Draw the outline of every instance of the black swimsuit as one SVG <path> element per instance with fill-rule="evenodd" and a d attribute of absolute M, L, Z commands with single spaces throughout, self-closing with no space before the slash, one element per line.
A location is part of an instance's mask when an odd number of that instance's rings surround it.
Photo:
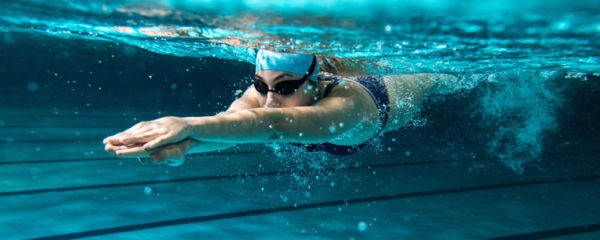
<path fill-rule="evenodd" d="M 379 111 L 379 121 L 380 125 L 375 136 L 357 145 L 345 146 L 347 145 L 337 145 L 327 142 L 320 144 L 301 144 L 309 151 L 323 151 L 334 155 L 343 156 L 355 153 L 365 148 L 374 141 L 374 139 L 380 135 L 383 131 L 386 123 L 389 117 L 389 98 L 386 87 L 383 81 L 383 77 L 360 76 L 356 78 L 355 81 L 364 86 L 369 92 L 376 104 Z M 342 79 L 336 78 L 332 78 L 332 82 L 327 85 L 323 96 L 326 97 L 337 84 L 342 81 Z"/>

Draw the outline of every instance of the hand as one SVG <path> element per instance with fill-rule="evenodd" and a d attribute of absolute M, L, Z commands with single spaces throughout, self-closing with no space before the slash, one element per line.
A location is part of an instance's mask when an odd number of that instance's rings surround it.
<path fill-rule="evenodd" d="M 191 146 L 193 139 L 187 139 L 180 142 L 174 144 L 170 144 L 160 147 L 155 150 L 151 152 L 147 151 L 143 149 L 141 144 L 128 146 L 114 146 L 109 143 L 105 148 L 106 151 L 116 153 L 120 157 L 138 157 L 139 162 L 145 165 L 145 158 L 149 158 L 152 163 L 157 164 L 165 163 L 171 166 L 178 166 L 182 165 L 185 159 L 185 155 L 189 150 Z"/>
<path fill-rule="evenodd" d="M 137 148 L 141 148 L 146 151 L 150 151 L 160 146 L 181 141 L 188 137 L 190 125 L 183 118 L 173 117 L 165 117 L 155 120 L 141 122 L 122 132 L 104 139 L 103 141 L 104 145 L 121 146 L 125 145 L 129 146 L 115 151 L 118 156 L 120 151 L 131 150 L 131 146 Z"/>

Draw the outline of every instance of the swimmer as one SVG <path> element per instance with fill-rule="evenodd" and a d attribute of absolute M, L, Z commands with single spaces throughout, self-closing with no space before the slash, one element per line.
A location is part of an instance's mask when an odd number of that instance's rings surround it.
<path fill-rule="evenodd" d="M 172 166 L 182 165 L 186 154 L 220 150 L 239 144 L 248 143 L 287 142 L 302 146 L 309 151 L 323 151 L 336 155 L 348 155 L 364 149 L 384 132 L 396 130 L 405 124 L 419 109 L 428 93 L 434 90 L 437 82 L 444 81 L 456 77 L 449 75 L 425 74 L 383 76 L 340 76 L 319 69 L 336 69 L 331 60 L 312 55 L 276 52 L 267 50 L 259 50 L 256 59 L 256 69 L 254 83 L 225 111 L 213 116 L 191 117 L 165 117 L 150 121 L 141 122 L 122 132 L 104 139 L 105 150 L 115 154 L 119 157 L 137 157 L 144 164 L 146 157 L 153 163 L 165 163 Z"/>

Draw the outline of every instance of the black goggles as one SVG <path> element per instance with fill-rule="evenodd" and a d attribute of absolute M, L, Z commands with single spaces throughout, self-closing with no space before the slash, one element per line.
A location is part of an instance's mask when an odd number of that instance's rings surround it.
<path fill-rule="evenodd" d="M 269 92 L 273 92 L 282 95 L 289 95 L 293 93 L 307 80 L 309 76 L 313 74 L 316 66 L 316 57 L 314 57 L 310 67 L 309 67 L 308 71 L 301 79 L 297 80 L 292 80 L 280 82 L 271 89 L 268 88 L 267 84 L 260 80 L 255 79 L 253 84 L 255 88 L 260 94 L 265 95 Z"/>

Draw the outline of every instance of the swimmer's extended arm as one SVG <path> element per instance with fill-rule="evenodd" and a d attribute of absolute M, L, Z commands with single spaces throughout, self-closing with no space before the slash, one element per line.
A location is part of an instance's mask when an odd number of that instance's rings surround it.
<path fill-rule="evenodd" d="M 322 99 L 312 106 L 289 107 L 283 108 L 255 108 L 240 110 L 228 114 L 206 117 L 195 117 L 183 118 L 189 125 L 189 137 L 203 141 L 209 141 L 235 143 L 266 142 L 276 141 L 310 143 L 335 142 L 337 137 L 351 130 L 352 135 L 336 142 L 349 145 L 361 142 L 373 136 L 376 131 L 378 116 L 377 108 L 368 93 L 355 87 L 336 87 L 327 98 Z"/>
<path fill-rule="evenodd" d="M 224 142 L 213 142 L 201 141 L 194 139 L 190 139 L 184 144 L 188 144 L 189 149 L 187 152 L 188 154 L 195 153 L 213 151 L 223 150 L 236 145 L 236 143 Z M 251 96 L 253 95 L 247 89 L 242 96 L 234 101 L 229 107 L 226 111 L 217 114 L 217 116 L 230 114 L 238 111 L 247 109 L 256 108 L 260 106 L 256 98 Z"/>
<path fill-rule="evenodd" d="M 112 152 L 121 157 L 140 156 L 145 156 L 149 154 L 149 148 L 144 147 L 149 141 L 156 140 L 157 135 L 165 135 L 164 129 L 151 124 L 156 121 L 139 123 L 127 130 L 107 138 L 103 140 L 107 152 Z M 163 151 L 159 151 L 162 159 L 169 158 L 169 154 L 177 156 L 182 153 L 185 154 L 212 151 L 225 149 L 235 145 L 237 143 L 225 142 L 203 141 L 192 139 L 183 140 L 187 137 L 176 133 L 177 137 L 171 136 L 167 138 L 170 142 L 166 142 L 162 141 L 161 144 L 155 144 L 154 147 L 158 147 L 161 145 L 172 143 L 172 147 Z M 258 107 L 258 101 L 252 94 L 248 93 L 251 88 L 246 91 L 242 97 L 233 102 L 227 111 L 218 114 L 217 116 L 229 114 L 240 110 Z M 181 130 L 185 128 L 185 124 L 179 118 L 169 117 L 156 120 L 164 124 L 171 126 L 177 126 Z M 177 142 L 177 138 L 181 138 L 181 141 Z M 144 127 L 146 130 L 140 132 Z"/>

